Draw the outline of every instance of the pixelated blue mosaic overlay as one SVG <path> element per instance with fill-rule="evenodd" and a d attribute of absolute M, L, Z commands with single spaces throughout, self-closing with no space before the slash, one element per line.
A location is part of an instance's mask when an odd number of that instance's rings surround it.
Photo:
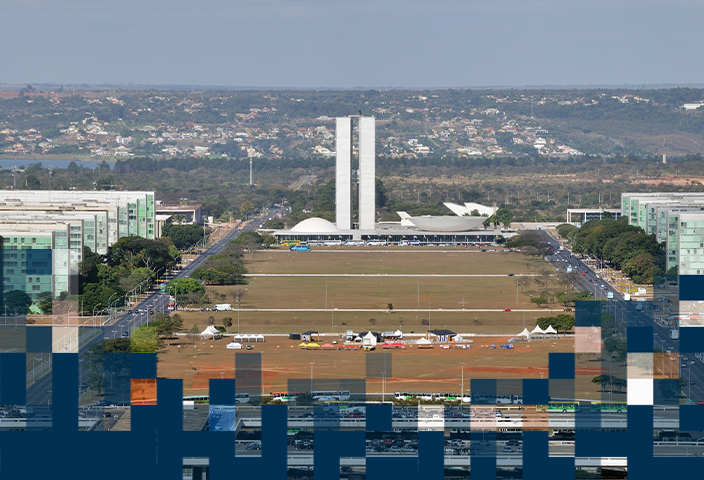
<path fill-rule="evenodd" d="M 104 338 L 100 329 L 78 333 L 57 345 L 55 329 L 27 326 L 23 316 L 14 316 L 0 323 L 0 478 L 46 478 L 68 475 L 74 478 L 283 478 L 380 478 L 440 479 L 445 477 L 482 479 L 509 478 L 575 478 L 576 467 L 602 468 L 604 473 L 626 465 L 628 478 L 696 478 L 704 467 L 704 328 L 697 309 L 704 300 L 704 278 L 696 276 L 658 279 L 653 301 L 589 301 L 576 304 L 575 327 L 598 331 L 596 352 L 550 353 L 548 374 L 540 378 L 512 379 L 466 379 L 461 387 L 471 392 L 471 401 L 449 409 L 442 401 L 431 401 L 449 394 L 428 390 L 429 399 L 391 405 L 397 393 L 386 390 L 386 380 L 394 378 L 393 354 L 377 351 L 366 353 L 366 379 L 317 379 L 313 360 L 310 378 L 289 379 L 286 392 L 263 392 L 262 354 L 241 352 L 234 355 L 235 379 L 210 379 L 207 403 L 184 402 L 182 380 L 157 379 L 156 354 L 102 352 L 97 359 L 93 346 Z M 78 406 L 87 377 L 105 394 L 89 411 Z M 140 380 L 154 386 L 156 402 L 133 403 Z M 598 385 L 601 397 L 598 401 L 583 399 L 584 385 Z M 31 268 L 42 269 L 42 254 L 36 254 Z M 274 404 L 255 406 L 275 395 L 282 397 Z M 529 422 L 542 415 L 550 421 L 546 424 Z M 71 350 L 74 339 L 81 346 Z"/>

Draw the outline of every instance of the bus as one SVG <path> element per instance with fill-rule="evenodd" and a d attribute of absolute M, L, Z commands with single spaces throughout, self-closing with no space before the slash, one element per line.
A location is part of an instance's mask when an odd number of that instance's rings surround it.
<path fill-rule="evenodd" d="M 350 399 L 350 394 L 349 390 L 321 390 L 319 391 L 312 391 L 311 394 L 315 401 L 319 401 L 323 402 L 328 401 L 346 401 Z"/>
<path fill-rule="evenodd" d="M 235 396 L 235 402 L 236 404 L 245 403 L 249 403 L 250 399 L 250 394 L 248 393 L 236 393 Z"/>
<path fill-rule="evenodd" d="M 552 401 L 545 405 L 536 405 L 536 411 L 541 411 L 543 412 L 550 411 L 566 413 L 579 411 L 579 403 L 575 401 Z"/>
<path fill-rule="evenodd" d="M 294 246 L 289 247 L 290 252 L 291 251 L 310 251 L 310 247 L 307 245 L 296 245 Z"/>
<path fill-rule="evenodd" d="M 591 412 L 604 412 L 627 413 L 627 402 L 611 402 L 591 401 Z"/>
<path fill-rule="evenodd" d="M 287 247 L 301 245 L 301 241 L 299 240 L 283 240 L 281 243 L 282 246 L 289 246 Z"/>
<path fill-rule="evenodd" d="M 471 396 L 471 403 L 492 405 L 493 404 L 499 405 L 506 404 L 523 404 L 522 395 L 512 394 L 477 394 Z"/>
<path fill-rule="evenodd" d="M 295 402 L 298 396 L 303 394 L 306 392 L 271 392 L 270 395 L 272 397 L 272 401 L 285 402 Z"/>

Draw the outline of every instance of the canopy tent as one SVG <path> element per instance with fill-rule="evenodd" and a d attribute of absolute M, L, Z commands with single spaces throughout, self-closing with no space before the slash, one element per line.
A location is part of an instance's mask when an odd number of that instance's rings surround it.
<path fill-rule="evenodd" d="M 239 334 L 236 334 L 233 338 L 236 340 L 240 340 L 244 337 L 243 335 L 238 333 Z"/>
<path fill-rule="evenodd" d="M 385 342 L 381 344 L 382 349 L 383 348 L 387 348 L 385 349 L 391 348 L 391 345 L 389 343 Z"/>
<path fill-rule="evenodd" d="M 264 342 L 265 340 L 264 336 L 262 334 L 258 334 L 253 338 L 255 338 L 255 342 Z"/>
<path fill-rule="evenodd" d="M 531 333 L 527 328 L 524 328 L 524 330 L 516 336 L 521 337 L 530 337 Z"/>
<path fill-rule="evenodd" d="M 306 346 L 306 349 L 318 349 L 322 347 L 317 343 L 313 342 L 312 342 Z"/>
<path fill-rule="evenodd" d="M 200 335 L 204 338 L 219 338 L 222 336 L 221 332 L 211 325 L 209 325 Z"/>
<path fill-rule="evenodd" d="M 545 331 L 541 329 L 541 328 L 539 325 L 535 325 L 537 326 L 531 331 L 531 334 L 539 334 L 541 335 L 545 333 Z"/>
<path fill-rule="evenodd" d="M 242 344 L 237 342 L 231 342 L 225 347 L 228 349 L 233 349 L 237 350 L 242 349 Z"/>
<path fill-rule="evenodd" d="M 397 342 L 395 342 L 390 345 L 390 346 L 396 348 L 400 348 L 405 349 L 405 345 L 403 343 Z"/>
<path fill-rule="evenodd" d="M 552 334 L 557 336 L 557 331 L 551 326 L 553 325 L 549 325 L 545 330 L 544 333 L 547 334 Z"/>
<path fill-rule="evenodd" d="M 307 343 L 303 342 L 297 346 L 299 347 L 297 348 L 305 348 L 309 345 Z"/>
<path fill-rule="evenodd" d="M 326 349 L 331 349 L 335 347 L 331 344 L 327 343 L 321 346 L 321 348 Z"/>
<path fill-rule="evenodd" d="M 425 338 L 421 338 L 416 341 L 416 345 L 420 348 L 433 348 L 432 342 L 429 340 Z"/>

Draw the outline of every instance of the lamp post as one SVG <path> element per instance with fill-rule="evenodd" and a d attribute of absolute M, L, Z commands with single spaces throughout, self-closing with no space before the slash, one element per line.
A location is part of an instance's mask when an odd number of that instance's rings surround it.
<path fill-rule="evenodd" d="M 331 330 L 334 336 L 334 302 L 332 302 L 331 307 Z"/>
<path fill-rule="evenodd" d="M 523 304 L 523 319 L 524 331 L 525 329 L 526 316 L 525 305 L 525 301 Z"/>
<path fill-rule="evenodd" d="M 460 405 L 461 407 L 464 400 L 464 389 L 463 372 L 463 368 L 465 364 L 466 363 L 462 362 L 460 363 L 461 369 L 461 390 Z"/>
<path fill-rule="evenodd" d="M 108 305 L 107 303 L 108 313 L 109 313 L 111 306 L 111 301 L 114 296 L 118 294 L 119 293 L 115 292 L 109 298 Z"/>
<path fill-rule="evenodd" d="M 311 371 L 310 382 L 310 390 L 312 396 L 313 388 L 313 366 L 315 362 L 310 362 Z"/>
<path fill-rule="evenodd" d="M 519 305 L 518 294 L 518 290 L 519 286 L 518 283 L 519 283 L 517 279 L 516 284 L 516 288 L 517 286 L 516 293 L 516 307 L 517 309 Z"/>
<path fill-rule="evenodd" d="M 381 372 L 382 376 L 382 405 L 385 399 L 385 390 L 386 376 L 386 372 Z"/>
<path fill-rule="evenodd" d="M 97 307 L 101 305 L 101 303 L 99 303 L 94 307 L 93 312 L 93 316 L 92 314 L 93 320 L 93 327 L 95 327 L 95 312 L 97 308 Z"/>
<path fill-rule="evenodd" d="M 328 291 L 328 283 L 326 280 L 325 285 L 325 309 L 327 310 Z"/>
<path fill-rule="evenodd" d="M 430 308 L 431 304 L 429 301 L 428 306 L 428 330 L 430 330 Z"/>

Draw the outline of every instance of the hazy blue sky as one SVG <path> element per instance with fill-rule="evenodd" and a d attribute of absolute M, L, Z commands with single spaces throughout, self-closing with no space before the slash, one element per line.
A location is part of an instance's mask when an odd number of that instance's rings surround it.
<path fill-rule="evenodd" d="M 704 0 L 304 0 L 0 0 L 0 83 L 116 83 L 315 87 L 395 86 L 410 87 L 474 86 L 704 83 L 704 65 L 701 48 L 704 43 Z"/>

